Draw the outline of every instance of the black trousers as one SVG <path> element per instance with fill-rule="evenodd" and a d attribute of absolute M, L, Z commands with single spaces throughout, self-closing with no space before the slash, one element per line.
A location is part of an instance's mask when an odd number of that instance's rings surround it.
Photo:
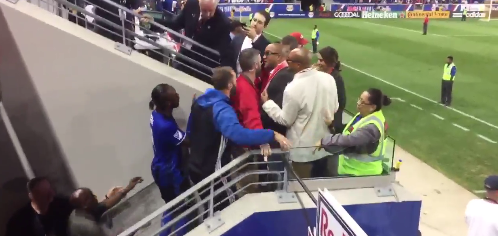
<path fill-rule="evenodd" d="M 312 39 L 312 43 L 313 53 L 317 53 L 317 43 L 316 39 Z"/>
<path fill-rule="evenodd" d="M 423 35 L 426 35 L 428 30 L 428 24 L 427 23 L 423 23 Z"/>
<path fill-rule="evenodd" d="M 461 21 L 466 21 L 467 16 L 466 18 L 466 16 L 467 15 L 462 13 Z"/>
<path fill-rule="evenodd" d="M 453 81 L 449 80 L 442 80 L 441 93 L 441 103 L 447 105 L 451 105 L 452 99 L 452 93 L 453 85 Z"/>

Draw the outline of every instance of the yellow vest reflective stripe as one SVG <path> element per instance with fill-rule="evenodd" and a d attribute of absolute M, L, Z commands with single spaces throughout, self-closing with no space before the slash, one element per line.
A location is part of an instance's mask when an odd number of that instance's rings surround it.
<path fill-rule="evenodd" d="M 359 128 L 363 127 L 367 125 L 374 124 L 378 128 L 381 135 L 378 146 L 374 152 L 370 154 L 356 154 L 352 153 L 344 154 L 339 156 L 339 161 L 338 174 L 345 175 L 363 176 L 370 175 L 380 175 L 383 171 L 383 167 L 382 165 L 386 150 L 386 144 L 385 122 L 385 118 L 382 111 L 377 111 L 361 119 L 355 124 L 351 126 L 352 122 L 355 120 L 359 113 L 347 124 L 342 134 L 345 135 L 349 135 Z"/>
<path fill-rule="evenodd" d="M 451 71 L 454 66 L 455 68 L 455 64 L 453 63 L 449 64 L 451 65 L 446 64 L 444 65 L 443 70 L 443 74 L 442 79 L 445 80 L 451 80 Z M 453 78 L 454 79 L 456 76 Z"/>
<path fill-rule="evenodd" d="M 319 29 L 314 29 L 312 32 L 311 37 L 312 39 L 316 39 L 317 34 L 318 30 Z"/>

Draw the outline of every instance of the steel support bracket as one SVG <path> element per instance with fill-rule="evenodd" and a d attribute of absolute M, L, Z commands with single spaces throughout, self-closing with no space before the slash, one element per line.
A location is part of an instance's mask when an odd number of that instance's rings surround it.
<path fill-rule="evenodd" d="M 127 55 L 131 55 L 132 51 L 133 50 L 129 47 L 121 43 L 117 42 L 116 43 L 114 48 L 119 51 Z"/>
<path fill-rule="evenodd" d="M 213 231 L 222 226 L 225 222 L 221 219 L 220 212 L 218 211 L 214 213 L 213 216 L 208 218 L 204 220 L 204 224 L 205 224 L 209 233 L 213 232 Z"/>
<path fill-rule="evenodd" d="M 277 194 L 278 203 L 296 203 L 297 201 L 297 197 L 295 193 L 294 192 L 290 192 L 279 190 L 274 192 Z"/>
<path fill-rule="evenodd" d="M 380 197 L 386 197 L 395 196 L 395 191 L 391 185 L 387 186 L 381 187 L 375 187 L 374 190 L 377 196 Z"/>

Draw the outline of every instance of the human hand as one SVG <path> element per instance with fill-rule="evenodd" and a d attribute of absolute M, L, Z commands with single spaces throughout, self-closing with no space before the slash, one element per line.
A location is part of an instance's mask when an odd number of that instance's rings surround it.
<path fill-rule="evenodd" d="M 192 99 L 192 104 L 196 101 L 197 97 L 197 95 L 195 92 Z"/>
<path fill-rule="evenodd" d="M 254 28 L 244 28 L 244 30 L 246 34 L 246 36 L 247 36 L 252 40 L 254 40 L 257 35 Z"/>
<path fill-rule="evenodd" d="M 140 177 L 136 177 L 132 178 L 129 182 L 129 185 L 126 187 L 130 190 L 134 188 L 137 184 L 143 182 L 143 179 Z"/>
<path fill-rule="evenodd" d="M 317 45 L 319 45 L 319 42 L 316 42 Z"/>
<path fill-rule="evenodd" d="M 321 151 L 322 147 L 323 149 L 322 145 L 322 141 L 321 139 L 313 146 L 317 147 L 313 150 L 312 154 L 314 154 L 319 151 Z"/>
<path fill-rule="evenodd" d="M 291 148 L 291 144 L 289 140 L 286 137 L 279 133 L 274 131 L 274 137 L 275 141 L 277 141 L 280 145 L 280 146 L 283 151 L 287 151 Z"/>
<path fill-rule="evenodd" d="M 260 145 L 261 151 L 261 155 L 265 156 L 264 157 L 264 160 L 267 161 L 269 155 L 271 155 L 271 148 L 269 144 L 262 144 L 264 145 Z"/>
<path fill-rule="evenodd" d="M 262 103 L 264 103 L 269 100 L 267 90 L 265 89 L 261 94 L 261 99 Z"/>

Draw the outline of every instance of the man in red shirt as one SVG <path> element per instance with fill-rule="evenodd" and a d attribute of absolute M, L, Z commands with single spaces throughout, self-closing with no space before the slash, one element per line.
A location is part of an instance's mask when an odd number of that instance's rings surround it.
<path fill-rule="evenodd" d="M 428 26 L 429 20 L 428 14 L 427 14 L 424 19 L 423 28 L 423 35 L 427 35 Z"/>

